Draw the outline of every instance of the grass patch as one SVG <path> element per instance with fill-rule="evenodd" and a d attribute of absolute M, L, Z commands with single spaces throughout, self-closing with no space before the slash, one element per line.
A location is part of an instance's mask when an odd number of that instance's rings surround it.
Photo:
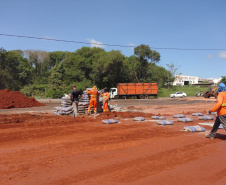
<path fill-rule="evenodd" d="M 175 86 L 173 87 L 169 88 L 171 89 L 165 88 L 159 88 L 159 92 L 158 97 L 169 97 L 170 94 L 174 93 L 179 91 L 184 92 L 188 95 L 186 96 L 196 96 L 196 90 L 199 94 L 201 90 L 202 92 L 203 93 L 209 89 L 209 87 L 204 87 L 188 86 Z"/>

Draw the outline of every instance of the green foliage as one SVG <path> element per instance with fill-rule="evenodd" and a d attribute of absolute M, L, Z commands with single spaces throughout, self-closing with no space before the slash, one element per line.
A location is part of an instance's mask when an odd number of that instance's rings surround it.
<path fill-rule="evenodd" d="M 63 84 L 63 80 L 64 72 L 65 71 L 64 68 L 63 68 L 61 63 L 57 65 L 56 65 L 52 68 L 51 73 L 49 77 L 49 82 L 50 90 L 56 90 L 60 88 Z"/>
<path fill-rule="evenodd" d="M 29 75 L 29 70 L 28 61 L 24 58 L 22 57 L 21 52 L 23 51 L 7 51 L 2 48 L 1 50 L 0 48 L 0 89 L 4 89 L 6 88 L 12 90 L 18 90 L 29 81 L 30 73 Z"/>
<path fill-rule="evenodd" d="M 99 57 L 93 64 L 93 70 L 91 74 L 92 79 L 94 84 L 101 88 L 108 87 L 106 88 L 115 87 L 117 83 L 125 81 L 124 80 L 124 62 L 125 58 L 119 51 L 111 50 L 113 51 L 103 53 L 102 55 L 99 55 Z"/>
<path fill-rule="evenodd" d="M 20 91 L 24 94 L 29 97 L 39 96 L 40 97 L 47 98 L 46 93 L 48 89 L 48 85 L 38 84 L 33 84 L 31 85 L 27 85 L 23 87 Z"/>
<path fill-rule="evenodd" d="M 222 76 L 222 80 L 221 78 L 220 83 L 222 83 L 226 84 L 226 76 Z"/>
<path fill-rule="evenodd" d="M 150 60 L 153 63 L 159 62 L 160 58 L 160 54 L 154 50 L 151 50 L 149 46 L 148 45 L 144 45 L 142 44 L 140 45 L 135 48 L 134 49 L 134 54 L 140 59 L 138 60 L 142 62 Z"/>
<path fill-rule="evenodd" d="M 150 65 L 149 61 L 150 62 L 153 63 L 157 63 L 160 59 L 160 55 L 158 52 L 151 50 L 149 46 L 147 45 L 141 45 L 134 48 L 134 55 L 137 57 L 130 58 L 129 61 L 133 63 L 133 73 L 135 76 L 137 82 L 147 82 L 148 68 Z"/>
<path fill-rule="evenodd" d="M 157 82 L 160 87 L 164 87 L 168 82 L 173 80 L 172 74 L 164 68 L 159 66 L 156 64 L 160 59 L 160 55 L 158 52 L 151 50 L 149 46 L 145 45 L 140 45 L 134 49 L 134 55 L 126 57 L 119 51 L 113 50 L 108 52 L 103 49 L 99 48 L 82 47 L 74 52 L 65 52 L 61 51 L 49 52 L 37 50 L 29 50 L 23 51 L 19 50 L 11 51 L 0 49 L 0 89 L 8 88 L 11 90 L 20 90 L 27 96 L 47 98 L 60 98 L 65 94 L 69 94 L 72 89 L 72 85 L 75 84 L 80 91 L 84 91 L 88 87 L 96 86 L 100 89 L 107 87 L 107 88 L 116 87 L 117 83 L 142 82 Z"/>
<path fill-rule="evenodd" d="M 147 76 L 148 82 L 154 82 L 158 83 L 159 87 L 165 87 L 167 84 L 169 80 L 170 82 L 173 78 L 169 71 L 168 72 L 165 68 L 155 65 L 157 64 L 149 64 L 148 71 L 148 78 Z"/>

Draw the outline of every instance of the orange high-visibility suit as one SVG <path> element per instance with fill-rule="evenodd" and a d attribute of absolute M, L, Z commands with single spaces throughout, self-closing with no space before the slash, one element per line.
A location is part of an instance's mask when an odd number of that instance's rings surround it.
<path fill-rule="evenodd" d="M 95 86 L 91 89 L 93 90 L 87 90 L 87 94 L 90 94 L 91 98 L 90 99 L 89 107 L 88 108 L 88 112 L 87 112 L 89 115 L 92 106 L 94 106 L 94 114 L 98 113 L 97 112 L 97 99 L 98 91 L 96 87 Z"/>
<path fill-rule="evenodd" d="M 108 106 L 109 94 L 108 92 L 103 92 L 105 93 L 101 94 L 103 97 L 103 112 L 109 112 Z"/>

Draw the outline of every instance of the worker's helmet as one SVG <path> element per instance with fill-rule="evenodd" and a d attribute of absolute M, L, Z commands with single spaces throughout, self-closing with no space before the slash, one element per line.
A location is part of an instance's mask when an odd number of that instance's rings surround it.
<path fill-rule="evenodd" d="M 97 86 L 93 86 L 92 90 L 93 88 L 93 90 L 98 88 L 95 87 Z"/>
<path fill-rule="evenodd" d="M 218 89 L 218 93 L 220 93 L 222 91 L 226 91 L 225 84 L 223 83 L 219 83 Z"/>

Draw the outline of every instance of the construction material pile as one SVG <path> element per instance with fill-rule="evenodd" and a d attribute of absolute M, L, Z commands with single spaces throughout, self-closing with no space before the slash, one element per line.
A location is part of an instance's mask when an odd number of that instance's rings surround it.
<path fill-rule="evenodd" d="M 18 108 L 35 107 L 45 106 L 45 104 L 38 102 L 35 98 L 31 97 L 32 98 L 27 97 L 22 93 L 19 91 L 11 91 L 8 89 L 3 89 L 5 90 L 0 90 L 0 109 L 5 109 Z"/>
<path fill-rule="evenodd" d="M 70 99 L 70 95 L 65 95 L 65 96 L 61 98 L 61 107 L 55 107 L 54 114 L 59 115 L 69 115 L 73 113 L 72 101 Z M 85 90 L 84 92 L 83 90 L 83 95 L 81 99 L 79 100 L 78 107 L 78 112 L 80 115 L 83 114 L 87 113 L 90 99 L 90 97 Z M 102 97 L 98 95 L 97 98 L 97 111 L 98 113 L 102 112 L 102 103 L 103 99 Z M 91 109 L 91 113 L 93 113 L 93 106 Z M 90 90 L 93 88 L 88 88 L 86 89 Z M 100 91 L 99 92 L 100 94 Z"/>
<path fill-rule="evenodd" d="M 73 111 L 72 102 L 70 99 L 70 96 L 65 94 L 65 96 L 61 98 L 61 107 L 55 107 L 54 114 L 59 115 L 68 115 L 72 114 Z"/>
<path fill-rule="evenodd" d="M 122 110 L 122 108 L 117 106 L 117 104 L 111 105 L 109 103 L 109 110 L 112 111 L 120 112 L 124 112 L 127 110 Z"/>

